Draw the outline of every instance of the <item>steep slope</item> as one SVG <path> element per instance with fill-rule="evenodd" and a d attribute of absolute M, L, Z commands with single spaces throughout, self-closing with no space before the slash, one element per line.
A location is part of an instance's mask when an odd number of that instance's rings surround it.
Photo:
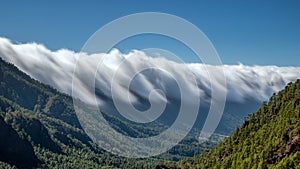
<path fill-rule="evenodd" d="M 82 129 L 79 123 L 74 110 L 72 102 L 72 98 L 55 90 L 50 87 L 32 79 L 12 65 L 7 63 L 0 59 L 0 131 L 1 135 L 0 156 L 0 168 L 11 166 L 16 166 L 22 168 L 26 167 L 53 168 L 99 168 L 103 166 L 109 166 L 117 168 L 141 168 L 139 167 L 150 168 L 155 164 L 153 159 L 145 160 L 136 160 L 117 157 L 104 151 L 95 145 Z M 120 124 L 125 127 L 118 129 L 125 134 L 134 133 L 137 135 L 144 135 L 139 131 L 150 131 L 150 129 L 144 128 L 133 128 L 119 119 L 108 114 L 104 114 L 114 122 L 112 124 Z"/>
<path fill-rule="evenodd" d="M 197 89 L 201 95 L 201 104 L 198 118 L 194 126 L 197 130 L 201 129 L 205 121 L 210 106 L 211 88 L 211 78 L 207 71 L 211 69 L 214 70 L 217 66 L 196 63 L 184 64 L 178 64 L 169 58 L 163 59 L 160 57 L 156 57 L 150 53 L 137 50 L 129 51 L 127 54 L 115 49 L 107 53 L 98 53 L 90 57 L 86 57 L 87 60 L 82 62 L 80 68 L 82 68 L 81 72 L 86 72 L 86 74 L 98 74 L 92 77 L 95 78 L 96 93 L 101 103 L 101 110 L 116 115 L 120 114 L 114 105 L 110 88 L 112 80 L 110 80 L 117 65 L 123 62 L 127 69 L 123 65 L 118 74 L 128 75 L 141 68 L 158 65 L 169 73 L 156 69 L 145 70 L 137 74 L 130 83 L 128 93 L 132 99 L 121 96 L 128 92 L 124 86 L 124 79 L 120 78 L 115 78 L 114 89 L 120 89 L 120 92 L 115 93 L 118 99 L 122 100 L 128 105 L 134 104 L 134 107 L 140 110 L 145 110 L 149 108 L 150 104 L 148 96 L 153 89 L 159 89 L 163 91 L 168 100 L 166 108 L 161 117 L 156 119 L 168 126 L 175 120 L 181 100 L 182 94 L 179 89 L 176 80 L 182 79 L 183 83 L 187 82 L 187 91 L 191 90 L 188 95 L 192 97 Z M 227 96 L 223 117 L 215 133 L 226 135 L 230 135 L 236 127 L 242 125 L 243 120 L 246 115 L 254 112 L 259 108 L 261 101 L 266 99 L 274 92 L 276 92 L 283 88 L 288 82 L 296 80 L 300 75 L 300 68 L 291 66 L 287 67 L 267 66 L 248 66 L 240 64 L 238 65 L 226 65 L 220 66 L 224 71 L 226 76 Z M 0 37 L 1 44 L 0 48 L 0 57 L 13 64 L 33 78 L 51 86 L 60 91 L 71 94 L 72 88 L 71 82 L 73 78 L 72 74 L 74 70 L 78 58 L 82 54 L 66 49 L 52 51 L 45 46 L 40 44 L 30 43 L 23 44 L 15 43 L 8 39 Z M 76 95 L 80 98 L 85 100 L 90 94 L 89 92 L 83 92 Z M 190 73 L 194 74 L 197 84 L 192 83 L 189 79 Z M 94 59 L 104 59 L 103 65 L 97 68 L 98 65 Z M 223 82 L 222 76 L 216 75 L 216 82 Z M 32 107 L 36 103 L 26 103 L 26 106 Z M 193 101 L 189 101 L 194 105 L 199 103 Z M 83 76 L 82 81 L 84 85 L 86 80 Z M 16 100 L 23 103 L 27 100 Z M 96 57 L 88 62 L 88 58 L 92 58 Z M 99 70 L 96 72 L 89 72 L 93 70 Z"/>
<path fill-rule="evenodd" d="M 24 168 L 35 167 L 36 167 L 39 161 L 38 160 L 30 143 L 25 139 L 21 139 L 18 134 L 12 127 L 5 123 L 2 117 L 0 117 L 0 131 L 1 129 L 0 136 L 0 161 L 1 161 L 14 164 L 18 167 Z"/>
<path fill-rule="evenodd" d="M 1 96 L 0 101 L 1 108 L 0 115 L 3 116 L 5 125 L 10 127 L 12 133 L 15 133 L 14 137 L 14 141 L 10 140 L 10 144 L 3 143 L 0 150 L 4 153 L 3 156 L 0 161 L 2 161 L 8 164 L 22 168 L 27 167 L 50 168 L 99 168 L 104 166 L 108 166 L 118 168 L 138 168 L 142 167 L 149 168 L 156 162 L 150 163 L 151 159 L 147 161 L 145 160 L 134 160 L 117 157 L 100 149 L 92 143 L 82 129 L 74 127 L 58 119 L 53 118 L 43 114 L 33 112 L 23 108 L 13 102 L 6 99 Z M 29 165 L 20 164 L 14 159 L 25 159 Z M 4 150 L 9 149 L 15 155 L 6 154 Z M 19 146 L 19 140 L 23 140 L 24 148 Z M 0 169 L 3 165 L 8 168 L 8 165 L 0 163 Z M 5 128 L 1 128 L 1 132 L 5 133 Z"/>
<path fill-rule="evenodd" d="M 288 169 L 293 168 L 300 168 L 300 79 L 294 83 L 289 83 L 287 87 L 276 95 L 275 94 L 270 98 L 269 103 L 265 102 L 255 114 L 250 115 L 244 123 L 242 127 L 238 128 L 233 134 L 212 150 L 199 157 L 195 157 L 191 159 L 184 160 L 175 165 L 169 164 L 168 168 L 238 168 L 284 168 Z M 167 166 L 160 165 L 161 169 L 162 168 Z"/>
<path fill-rule="evenodd" d="M 105 166 L 109 166 L 119 168 L 153 168 L 158 162 L 157 158 L 176 160 L 192 156 L 200 153 L 204 150 L 212 147 L 215 143 L 208 142 L 200 146 L 195 137 L 188 137 L 177 146 L 172 149 L 168 152 L 154 159 L 142 160 L 129 159 L 118 157 L 104 151 L 95 145 L 82 129 L 76 116 L 73 106 L 71 97 L 61 93 L 56 90 L 33 79 L 24 73 L 18 70 L 15 66 L 0 59 L 0 115 L 4 120 L 5 124 L 17 133 L 16 140 L 26 141 L 30 143 L 28 149 L 33 149 L 37 160 L 27 160 L 29 161 L 36 162 L 39 167 L 53 168 L 62 166 L 72 168 L 88 168 Z M 155 135 L 161 131 L 166 127 L 157 123 L 155 127 L 147 125 L 136 125 L 123 120 L 108 113 L 103 113 L 104 117 L 110 122 L 111 126 L 121 133 L 127 135 L 134 137 L 146 137 L 150 135 Z M 1 159 L 5 164 L 0 161 L 0 166 L 9 164 L 19 166 L 13 161 Z M 19 154 L 19 156 L 25 159 L 26 154 Z M 1 127 L 0 132 L 5 131 Z M 1 147 L 0 152 L 5 151 Z M 14 145 L 13 143 L 8 148 Z"/>
<path fill-rule="evenodd" d="M 56 90 L 47 85 L 44 85 L 38 81 L 34 80 L 24 73 L 20 71 L 14 66 L 5 62 L 1 58 L 0 63 L 0 70 L 1 68 L 0 77 L 1 82 L 0 87 L 0 95 L 10 100 L 24 108 L 36 112 L 44 113 L 54 118 L 58 118 L 71 125 L 77 127 L 81 127 L 73 111 L 72 99 L 66 95 L 60 93 Z"/>

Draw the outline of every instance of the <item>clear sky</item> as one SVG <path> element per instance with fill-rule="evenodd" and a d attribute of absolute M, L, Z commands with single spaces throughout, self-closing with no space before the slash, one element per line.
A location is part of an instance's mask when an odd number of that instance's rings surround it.
<path fill-rule="evenodd" d="M 209 0 L 205 1 L 155 0 L 148 1 L 142 0 L 130 1 L 121 1 L 113 0 L 107 1 L 60 1 L 56 0 L 48 1 L 30 1 L 2 0 L 0 3 L 0 36 L 8 38 L 16 42 L 34 42 L 41 43 L 53 51 L 62 48 L 79 51 L 88 38 L 97 30 L 102 26 L 117 18 L 130 14 L 141 12 L 160 12 L 169 13 L 184 18 L 199 27 L 209 38 L 215 46 L 224 64 L 236 64 L 240 62 L 247 65 L 267 65 L 292 66 L 300 66 L 300 1 L 295 0 L 267 1 L 260 0 L 244 1 L 219 1 Z M 154 36 L 152 37 L 136 38 L 135 42 L 144 42 L 142 43 L 125 43 L 119 46 L 121 50 L 126 52 L 132 48 L 139 49 L 146 47 L 160 47 L 156 43 L 158 39 Z M 174 46 L 165 46 L 165 48 L 179 54 L 181 48 L 175 46 L 179 44 L 174 43 Z M 192 58 L 186 60 L 193 62 Z"/>

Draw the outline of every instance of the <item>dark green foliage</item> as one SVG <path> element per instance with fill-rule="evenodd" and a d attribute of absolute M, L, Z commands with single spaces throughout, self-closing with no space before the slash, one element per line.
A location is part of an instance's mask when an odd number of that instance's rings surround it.
<path fill-rule="evenodd" d="M 0 82 L 1 80 L 0 89 L 0 96 L 2 96 L 26 109 L 36 112 L 48 114 L 48 116 L 60 119 L 67 123 L 76 127 L 80 127 L 79 122 L 73 110 L 72 98 L 64 94 L 60 93 L 56 90 L 47 85 L 45 85 L 37 81 L 32 79 L 24 73 L 20 71 L 15 67 L 11 64 L 6 63 L 0 58 Z"/>
<path fill-rule="evenodd" d="M 11 110 L 8 112 L 1 112 L 1 114 L 4 118 L 7 126 L 11 125 L 11 130 L 15 132 L 16 138 L 13 139 L 17 141 L 11 141 L 9 145 L 5 144 L 0 144 L 6 146 L 9 150 L 12 147 L 16 147 L 15 153 L 13 157 L 8 154 L 2 146 L 0 151 L 6 154 L 2 156 L 10 159 L 8 160 L 2 159 L 0 160 L 9 163 L 7 164 L 15 165 L 22 168 L 23 167 L 16 162 L 11 160 L 17 157 L 21 159 L 24 159 L 29 162 L 35 162 L 38 168 L 99 168 L 105 166 L 112 168 L 153 168 L 157 160 L 151 159 L 147 160 L 137 159 L 130 159 L 118 157 L 99 149 L 96 145 L 92 143 L 83 130 L 74 127 L 58 119 L 53 118 L 46 115 L 33 112 L 22 108 L 18 105 L 0 96 L 0 103 L 5 102 L 7 110 Z M 29 153 L 18 146 L 17 140 L 23 140 L 27 141 L 27 145 L 32 151 L 32 153 L 40 162 L 30 159 Z M 4 131 L 1 127 L 1 133 Z M 10 104 L 10 108 L 6 105 Z"/>
<path fill-rule="evenodd" d="M 0 87 L 0 132 L 1 136 L 0 151 L 0 168 L 11 168 L 16 167 L 25 168 L 29 167 L 46 168 L 99 168 L 103 167 L 112 168 L 153 168 L 157 161 L 154 159 L 142 160 L 144 159 L 130 159 L 118 157 L 106 152 L 95 145 L 82 129 L 80 125 L 74 110 L 71 97 L 60 93 L 50 87 L 32 79 L 28 76 L 17 69 L 12 65 L 6 63 L 0 59 L 0 78 L 1 82 Z M 118 124 L 122 123 L 118 118 L 109 117 Z M 130 131 L 125 128 L 120 130 L 125 133 Z"/>
<path fill-rule="evenodd" d="M 268 102 L 263 103 L 263 104 L 256 113 L 249 116 L 241 127 L 237 129 L 233 134 L 212 150 L 200 156 L 181 161 L 177 164 L 169 164 L 168 167 L 183 168 L 244 168 L 242 169 L 251 168 L 255 169 L 258 168 L 296 168 L 300 169 L 300 79 L 296 83 L 289 83 L 285 89 L 277 94 L 272 96 Z"/>
<path fill-rule="evenodd" d="M 161 158 L 172 160 L 179 160 L 185 157 L 192 156 L 198 154 L 214 145 L 213 143 L 207 143 L 200 146 L 194 137 L 188 137 L 177 146 L 172 149 L 167 153 L 155 158 L 145 159 L 129 159 L 115 156 L 106 152 L 95 145 L 82 129 L 76 116 L 73 106 L 71 97 L 61 93 L 50 87 L 32 79 L 12 65 L 7 63 L 0 59 L 0 115 L 5 121 L 4 125 L 11 128 L 10 133 L 14 133 L 14 139 L 8 144 L 1 144 L 0 152 L 4 154 L 7 159 L 0 159 L 0 168 L 12 168 L 16 166 L 21 167 L 15 157 L 10 156 L 6 153 L 5 148 L 15 150 L 11 147 L 17 146 L 20 149 L 12 152 L 18 152 L 18 158 L 26 160 L 32 167 L 36 165 L 40 168 L 99 168 L 103 167 L 112 168 L 153 168 L 157 165 Z M 154 126 L 130 124 L 126 121 L 107 113 L 103 113 L 104 117 L 109 121 L 112 127 L 121 133 L 135 137 L 146 137 L 150 135 L 155 135 L 166 128 L 159 123 Z M 18 144 L 24 142 L 24 151 Z M 3 134 L 3 128 L 0 128 L 0 133 Z M 6 140 L 1 137 L 2 141 Z"/>
<path fill-rule="evenodd" d="M 14 164 L 15 166 L 23 168 L 36 167 L 39 162 L 30 143 L 25 139 L 20 138 L 18 134 L 12 127 L 5 123 L 2 117 L 0 117 L 0 148 L 0 161 L 6 162 L 7 163 Z M 1 169 L 1 165 L 0 163 L 0 167 Z"/>

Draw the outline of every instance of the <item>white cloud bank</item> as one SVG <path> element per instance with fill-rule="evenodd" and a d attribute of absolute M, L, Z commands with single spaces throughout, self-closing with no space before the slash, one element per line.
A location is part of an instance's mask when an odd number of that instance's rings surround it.
<path fill-rule="evenodd" d="M 128 97 L 124 97 L 124 93 L 126 89 L 124 86 L 124 80 L 128 79 L 136 70 L 144 67 L 157 65 L 168 72 L 167 74 L 160 71 L 149 71 L 137 76 L 131 84 L 130 91 L 130 100 L 136 101 L 140 98 L 148 98 L 149 92 L 154 88 L 159 88 L 167 97 L 176 99 L 180 96 L 171 76 L 175 77 L 184 81 L 188 88 L 187 92 L 192 95 L 199 88 L 202 99 L 210 96 L 210 80 L 206 70 L 215 67 L 211 65 L 195 64 L 181 64 L 161 58 L 154 58 L 147 56 L 143 51 L 133 51 L 127 54 L 121 54 L 118 50 L 114 50 L 109 53 L 103 53 L 90 55 L 84 54 L 84 58 L 101 58 L 103 62 L 99 67 L 97 74 L 95 75 L 97 87 L 101 90 L 101 93 L 110 99 L 111 95 L 110 91 L 111 79 L 115 70 L 121 62 L 126 61 L 125 65 L 122 69 L 120 74 L 113 84 L 117 91 L 118 98 L 122 100 L 128 101 Z M 44 46 L 36 43 L 20 44 L 14 44 L 9 40 L 4 38 L 0 38 L 0 57 L 9 62 L 14 64 L 21 70 L 28 74 L 35 79 L 50 85 L 59 90 L 68 94 L 72 93 L 72 77 L 75 66 L 80 54 L 69 50 L 63 49 L 56 51 L 51 51 Z M 300 67 L 255 66 L 235 65 L 223 65 L 222 67 L 225 73 L 227 84 L 227 101 L 240 102 L 248 98 L 253 98 L 259 101 L 266 101 L 275 92 L 279 91 L 289 82 L 294 81 L 300 77 Z M 82 62 L 81 69 L 92 76 L 98 64 L 91 59 L 87 59 L 86 62 Z M 82 85 L 84 91 L 78 94 L 81 99 L 85 100 L 91 96 L 89 92 L 84 90 L 84 85 Z M 192 81 L 187 66 L 195 76 L 198 85 L 195 85 Z M 158 93 L 157 98 L 164 99 L 163 94 Z M 218 82 L 218 75 L 216 77 Z M 225 86 L 218 86 L 221 88 Z"/>

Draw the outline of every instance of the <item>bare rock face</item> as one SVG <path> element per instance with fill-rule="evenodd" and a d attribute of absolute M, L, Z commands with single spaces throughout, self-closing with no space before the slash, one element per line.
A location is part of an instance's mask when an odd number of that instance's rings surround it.
<path fill-rule="evenodd" d="M 288 142 L 285 149 L 285 153 L 288 154 L 298 151 L 300 151 L 300 136 L 294 136 L 291 141 Z"/>

